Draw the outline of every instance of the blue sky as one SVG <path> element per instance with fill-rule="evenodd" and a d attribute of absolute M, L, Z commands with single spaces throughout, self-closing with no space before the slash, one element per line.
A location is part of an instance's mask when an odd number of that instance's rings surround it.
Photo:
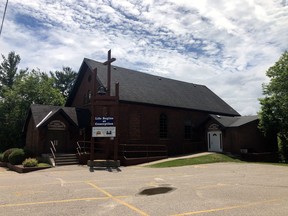
<path fill-rule="evenodd" d="M 7 55 L 10 51 L 14 51 L 21 56 L 20 68 L 38 68 L 42 71 L 61 70 L 62 66 L 70 66 L 77 72 L 84 57 L 90 58 L 98 61 L 105 61 L 108 49 L 112 49 L 112 55 L 117 59 L 115 65 L 188 82 L 206 85 L 235 109 L 243 115 L 256 114 L 260 108 L 258 98 L 262 97 L 262 84 L 269 81 L 265 75 L 267 69 L 275 63 L 284 51 L 288 49 L 288 3 L 284 0 L 235 0 L 231 1 L 223 0 L 141 0 L 29 0 L 10 0 L 0 41 L 1 54 Z M 6 0 L 0 0 L 0 16 L 2 17 L 5 6 Z"/>

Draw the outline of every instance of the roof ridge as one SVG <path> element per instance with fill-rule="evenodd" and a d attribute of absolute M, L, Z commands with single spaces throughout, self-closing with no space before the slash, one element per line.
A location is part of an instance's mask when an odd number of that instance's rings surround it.
<path fill-rule="evenodd" d="M 117 68 L 131 72 L 135 72 L 143 74 L 143 75 L 152 76 L 156 78 L 159 78 L 173 81 L 173 82 L 177 81 L 178 82 L 185 83 L 190 85 L 194 85 L 206 87 L 206 88 L 208 87 L 202 84 L 193 83 L 177 79 L 169 78 L 171 77 L 166 77 L 159 75 L 146 72 L 140 71 L 135 69 L 131 69 L 120 66 L 119 66 L 112 64 L 111 65 L 111 66 L 116 68 L 117 70 Z M 100 64 L 104 64 L 102 62 L 98 61 L 88 58 L 84 58 L 84 61 L 87 60 Z M 111 71 L 113 71 L 112 69 Z"/>

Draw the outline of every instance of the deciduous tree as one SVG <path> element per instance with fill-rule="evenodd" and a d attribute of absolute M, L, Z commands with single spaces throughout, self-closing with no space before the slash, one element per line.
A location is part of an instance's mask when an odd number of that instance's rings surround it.
<path fill-rule="evenodd" d="M 3 145 L 13 146 L 21 144 L 21 135 L 22 129 L 26 116 L 28 110 L 31 104 L 61 105 L 63 105 L 65 101 L 64 97 L 58 89 L 54 88 L 54 79 L 50 77 L 45 73 L 38 70 L 33 70 L 22 76 L 18 76 L 11 88 L 5 90 L 3 97 L 5 99 L 0 102 L 0 115 L 1 120 L 0 129 L 0 140 Z"/>
<path fill-rule="evenodd" d="M 280 151 L 283 160 L 288 161 L 288 52 L 286 51 L 274 65 L 267 70 L 266 75 L 270 78 L 270 82 L 267 84 L 263 84 L 263 88 L 264 98 L 260 99 L 261 109 L 260 114 L 260 127 L 266 134 L 273 133 L 277 133 L 278 135 L 279 145 Z"/>

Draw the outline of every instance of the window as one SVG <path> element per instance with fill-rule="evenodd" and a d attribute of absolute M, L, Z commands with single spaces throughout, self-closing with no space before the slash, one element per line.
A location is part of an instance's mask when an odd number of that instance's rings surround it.
<path fill-rule="evenodd" d="M 160 123 L 159 127 L 160 125 L 159 132 L 160 138 L 167 138 L 168 136 L 167 120 L 167 115 L 162 113 L 160 116 L 159 123 Z"/>
<path fill-rule="evenodd" d="M 92 93 L 91 90 L 88 90 L 88 99 L 87 103 L 91 102 Z"/>
<path fill-rule="evenodd" d="M 140 113 L 134 112 L 129 114 L 129 136 L 131 140 L 140 140 L 141 138 L 141 117 Z"/>
<path fill-rule="evenodd" d="M 192 121 L 190 120 L 186 120 L 184 124 L 184 138 L 187 139 L 192 139 L 193 135 L 193 128 Z"/>
<path fill-rule="evenodd" d="M 83 104 L 86 104 L 87 102 L 87 95 L 85 93 L 83 99 Z"/>

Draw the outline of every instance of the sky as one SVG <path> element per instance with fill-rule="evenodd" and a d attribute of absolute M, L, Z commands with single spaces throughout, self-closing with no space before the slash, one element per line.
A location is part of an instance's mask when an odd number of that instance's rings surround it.
<path fill-rule="evenodd" d="M 262 84 L 270 82 L 265 73 L 280 57 L 288 47 L 288 0 L 166 0 L 9 0 L 5 20 L 0 40 L 0 53 L 7 57 L 9 52 L 14 51 L 22 57 L 18 68 L 39 69 L 46 72 L 60 70 L 67 65 L 77 72 L 84 58 L 88 58 L 104 62 L 107 58 L 107 50 L 112 49 L 112 56 L 117 59 L 113 64 L 119 66 L 147 73 L 192 83 L 205 85 L 242 115 L 255 115 L 260 109 L 258 98 L 262 97 Z M 0 16 L 2 21 L 6 0 L 0 0 Z"/>

